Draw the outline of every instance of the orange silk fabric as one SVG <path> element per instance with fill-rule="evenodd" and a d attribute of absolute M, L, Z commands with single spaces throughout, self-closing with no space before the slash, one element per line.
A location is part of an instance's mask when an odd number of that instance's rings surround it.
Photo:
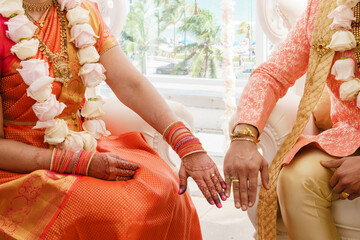
<path fill-rule="evenodd" d="M 202 240 L 199 221 L 195 208 L 188 194 L 179 196 L 177 193 L 179 185 L 177 178 L 170 168 L 145 141 L 140 133 L 129 133 L 118 137 L 111 137 L 103 139 L 99 143 L 98 152 L 112 152 L 125 159 L 138 163 L 140 167 L 133 180 L 125 182 L 112 182 L 86 177 L 82 177 L 76 185 L 68 201 L 56 220 L 44 236 L 45 240 L 54 239 L 92 239 L 111 240 L 115 239 L 134 240 Z"/>

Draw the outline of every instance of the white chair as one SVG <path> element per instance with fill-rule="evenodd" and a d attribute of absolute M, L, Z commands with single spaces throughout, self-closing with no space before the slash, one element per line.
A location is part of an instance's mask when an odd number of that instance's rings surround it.
<path fill-rule="evenodd" d="M 300 98 L 297 94 L 301 95 L 303 83 L 296 83 L 294 92 L 290 90 L 286 96 L 278 102 L 270 116 L 263 132 L 260 138 L 260 142 L 259 146 L 264 157 L 270 164 L 283 141 L 290 132 L 293 124 L 296 118 L 296 113 Z M 261 25 L 266 35 L 276 44 L 283 40 L 286 35 L 287 30 L 295 23 L 295 20 L 305 8 L 307 0 L 297 0 L 293 1 L 281 0 L 257 0 L 258 4 L 257 13 L 264 16 L 259 17 Z M 333 202 L 331 210 L 337 227 L 338 232 L 342 240 L 360 239 L 360 198 L 351 201 L 349 200 L 338 200 Z M 277 222 L 277 240 L 289 240 L 287 233 L 280 215 Z M 315 126 L 312 115 L 304 131 L 304 134 L 318 134 L 319 130 Z M 256 215 L 257 201 L 255 206 L 248 211 L 249 218 L 256 229 Z M 272 24 L 280 22 L 284 24 L 281 26 Z M 268 9 L 272 9 L 275 14 L 271 14 Z M 272 7 L 267 6 L 272 3 Z M 259 184 L 258 189 L 261 189 Z"/>

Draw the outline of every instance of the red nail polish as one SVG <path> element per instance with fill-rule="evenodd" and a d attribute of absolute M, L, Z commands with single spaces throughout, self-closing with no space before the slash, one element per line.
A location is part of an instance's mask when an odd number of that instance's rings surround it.
<path fill-rule="evenodd" d="M 213 201 L 211 201 L 211 205 L 214 205 L 216 203 Z"/>
<path fill-rule="evenodd" d="M 223 201 L 227 200 L 226 196 L 223 195 L 222 198 Z"/>
<path fill-rule="evenodd" d="M 221 187 L 224 189 L 228 188 L 227 187 L 225 184 Z"/>
<path fill-rule="evenodd" d="M 218 203 L 217 206 L 218 208 L 222 208 L 222 204 L 220 203 Z"/>
<path fill-rule="evenodd" d="M 178 194 L 181 194 L 182 193 L 182 189 L 179 189 Z"/>

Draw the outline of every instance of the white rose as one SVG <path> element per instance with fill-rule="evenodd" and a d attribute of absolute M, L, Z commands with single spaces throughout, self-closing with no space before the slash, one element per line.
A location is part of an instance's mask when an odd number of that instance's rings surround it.
<path fill-rule="evenodd" d="M 64 10 L 68 11 L 81 5 L 82 1 L 83 0 L 57 0 L 61 8 L 61 11 L 65 11 Z"/>
<path fill-rule="evenodd" d="M 71 37 L 70 42 L 73 42 L 77 48 L 85 48 L 93 45 L 96 43 L 96 39 L 94 38 L 98 38 L 95 33 L 93 29 L 90 25 L 86 23 L 87 24 L 80 24 L 76 25 L 71 28 Z"/>
<path fill-rule="evenodd" d="M 356 6 L 356 4 L 360 1 L 358 0 L 337 0 L 337 4 L 338 6 L 343 5 L 344 5 L 351 8 L 355 6 Z"/>
<path fill-rule="evenodd" d="M 105 122 L 102 120 L 87 120 L 82 125 L 84 130 L 92 134 L 96 139 L 100 139 L 103 136 L 108 136 L 111 134 L 106 128 Z"/>
<path fill-rule="evenodd" d="M 43 60 L 35 59 L 31 59 L 26 61 L 21 61 L 20 64 L 22 67 L 22 69 L 17 69 L 22 77 L 25 83 L 30 86 L 32 83 L 41 78 L 50 76 L 49 75 L 49 67 L 48 63 Z"/>
<path fill-rule="evenodd" d="M 79 76 L 81 77 L 83 83 L 86 87 L 91 88 L 95 87 L 101 83 L 102 82 L 106 80 L 106 77 L 104 73 L 106 72 L 106 71 L 102 64 L 98 63 L 90 63 L 82 66 L 79 72 Z"/>
<path fill-rule="evenodd" d="M 339 51 L 341 52 L 352 49 L 356 47 L 356 41 L 354 35 L 349 31 L 338 31 L 334 34 L 333 34 L 331 42 L 327 47 L 332 49 L 335 51 Z"/>
<path fill-rule="evenodd" d="M 59 102 L 54 94 L 51 94 L 49 98 L 44 102 L 43 103 L 39 102 L 35 103 L 32 107 L 33 111 L 40 121 L 47 121 L 53 119 L 62 113 L 66 106 L 64 103 Z"/>
<path fill-rule="evenodd" d="M 57 145 L 57 148 L 62 149 L 64 149 L 75 152 L 76 153 L 82 151 L 84 148 L 83 138 L 81 137 L 81 133 L 76 132 L 72 131 L 69 131 L 69 133 L 66 138 L 63 142 Z"/>
<path fill-rule="evenodd" d="M 23 60 L 28 59 L 36 55 L 39 45 L 39 41 L 36 39 L 31 39 L 29 40 L 24 40 L 18 43 L 11 47 L 11 52 L 17 56 L 20 60 Z"/>
<path fill-rule="evenodd" d="M 69 27 L 71 27 L 78 24 L 83 24 L 88 23 L 90 19 L 89 15 L 89 11 L 79 6 L 72 9 L 67 12 L 66 16 L 69 22 Z"/>
<path fill-rule="evenodd" d="M 348 58 L 342 59 L 344 58 L 337 60 L 334 64 L 331 71 L 331 74 L 334 75 L 336 80 L 347 81 L 352 80 L 355 76 L 355 64 L 354 60 L 350 58 Z"/>
<path fill-rule="evenodd" d="M 89 119 L 98 118 L 105 115 L 105 113 L 102 108 L 103 108 L 103 104 L 105 103 L 101 97 L 99 96 L 95 97 L 97 98 L 91 98 L 86 101 L 81 111 L 81 115 L 84 117 Z"/>
<path fill-rule="evenodd" d="M 360 80 L 356 78 L 352 80 L 342 83 L 340 87 L 340 99 L 346 101 L 355 99 L 360 90 Z"/>
<path fill-rule="evenodd" d="M 50 119 L 52 120 L 44 121 L 37 121 L 36 125 L 32 128 L 35 129 L 41 129 L 54 127 L 56 124 L 56 120 L 54 119 Z"/>
<path fill-rule="evenodd" d="M 360 107 L 360 94 L 358 94 L 357 99 L 357 105 L 356 105 L 359 109 Z"/>
<path fill-rule="evenodd" d="M 339 6 L 327 16 L 330 18 L 333 18 L 333 21 L 331 25 L 330 24 L 331 29 L 342 30 L 350 30 L 351 28 L 351 24 L 353 20 L 356 20 L 355 16 L 354 18 L 354 13 L 352 9 L 343 5 Z"/>
<path fill-rule="evenodd" d="M 95 152 L 97 147 L 97 140 L 89 133 L 85 132 L 81 132 L 81 136 L 83 140 L 84 146 L 84 150 L 87 151 L 91 152 Z"/>
<path fill-rule="evenodd" d="M 39 79 L 30 85 L 28 89 L 27 90 L 27 96 L 28 96 L 32 98 L 38 102 L 42 102 L 46 101 L 50 97 L 52 90 L 52 83 L 54 80 L 53 78 L 49 77 L 44 77 L 40 79 Z"/>
<path fill-rule="evenodd" d="M 45 131 L 44 142 L 49 144 L 52 145 L 56 145 L 62 143 L 65 139 L 69 132 L 66 122 L 62 119 L 56 119 L 56 124 L 54 127 L 48 128 Z"/>
<path fill-rule="evenodd" d="M 21 40 L 26 39 L 31 39 L 33 36 L 37 28 L 37 26 L 32 23 L 25 15 L 16 15 L 18 16 L 11 18 L 8 22 L 4 23 L 8 26 L 8 31 L 6 31 L 6 34 L 8 38 L 9 38 L 16 43 L 17 43 Z"/>
<path fill-rule="evenodd" d="M 0 0 L 0 14 L 7 18 L 13 17 L 16 15 L 20 15 L 25 13 L 25 12 L 22 6 L 22 0 Z"/>
<path fill-rule="evenodd" d="M 94 46 L 90 46 L 90 47 L 83 48 L 78 50 L 78 53 L 77 53 L 80 65 L 83 65 L 87 63 L 95 63 L 99 61 L 100 57 L 100 56 L 95 47 Z"/>

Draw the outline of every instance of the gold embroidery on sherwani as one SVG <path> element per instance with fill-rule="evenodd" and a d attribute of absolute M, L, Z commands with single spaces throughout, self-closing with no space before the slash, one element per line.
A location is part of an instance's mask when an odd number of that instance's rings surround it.
<path fill-rule="evenodd" d="M 278 177 L 284 157 L 296 143 L 308 121 L 311 114 L 320 97 L 325 85 L 331 66 L 334 56 L 334 51 L 328 51 L 325 55 L 319 54 L 319 41 L 331 42 L 330 41 L 334 31 L 330 30 L 331 19 L 327 17 L 330 12 L 336 8 L 336 1 L 323 0 L 321 4 L 317 16 L 314 28 L 312 40 L 312 45 L 317 46 L 310 50 L 310 54 L 307 77 L 306 81 L 304 94 L 301 100 L 295 123 L 291 132 L 279 150 L 269 169 L 270 177 L 269 185 L 271 190 L 266 190 L 262 187 L 259 198 L 259 203 L 257 211 L 258 237 L 259 240 L 276 240 L 276 220 L 278 207 L 276 190 Z"/>

